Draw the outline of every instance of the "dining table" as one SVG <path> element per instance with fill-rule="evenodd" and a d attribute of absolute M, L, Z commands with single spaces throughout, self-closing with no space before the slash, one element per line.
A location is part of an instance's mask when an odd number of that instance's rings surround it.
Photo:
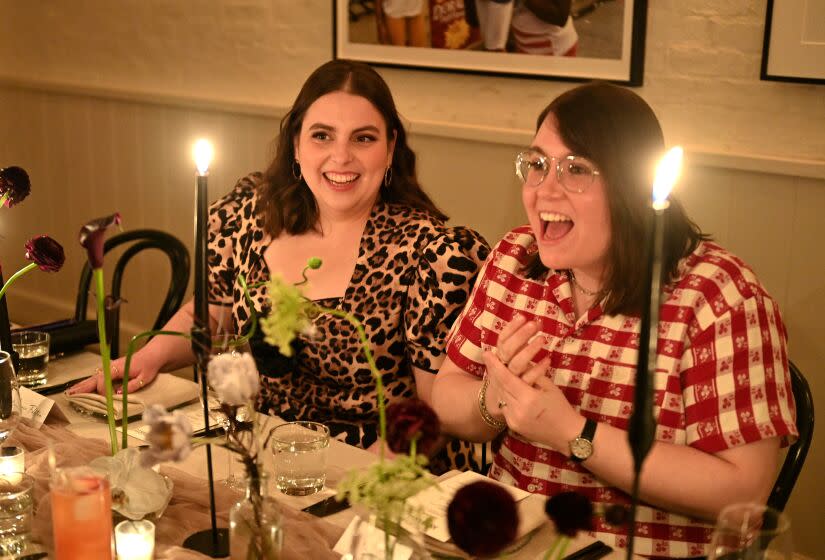
<path fill-rule="evenodd" d="M 26 450 L 26 472 L 35 479 L 35 512 L 32 527 L 31 553 L 52 553 L 52 544 L 48 481 L 55 467 L 82 465 L 95 458 L 109 453 L 108 428 L 104 418 L 80 412 L 70 405 L 64 390 L 72 382 L 91 375 L 100 362 L 100 357 L 93 352 L 83 351 L 52 361 L 49 365 L 49 382 L 39 390 L 54 401 L 52 409 L 39 429 L 22 421 L 7 442 L 22 447 Z M 324 517 L 317 517 L 300 510 L 335 494 L 335 487 L 349 470 L 366 468 L 378 461 L 377 455 L 332 438 L 328 451 L 326 485 L 320 492 L 306 496 L 289 496 L 277 491 L 272 483 L 269 492 L 281 505 L 284 542 L 282 558 L 286 560 L 338 559 L 342 556 L 332 549 L 359 511 L 354 506 Z M 182 462 L 161 464 L 160 473 L 169 479 L 173 487 L 171 501 L 161 516 L 155 519 L 156 529 L 155 558 L 166 560 L 192 560 L 209 558 L 204 554 L 184 548 L 183 542 L 191 533 L 211 528 L 207 468 L 206 447 L 196 447 Z M 243 498 L 241 490 L 227 481 L 231 474 L 241 478 L 243 470 L 232 454 L 219 445 L 211 445 L 217 526 L 228 527 L 229 510 L 234 503 Z M 531 533 L 506 557 L 515 560 L 540 560 L 557 536 L 548 520 Z M 595 543 L 594 537 L 581 533 L 571 541 L 565 553 L 569 556 Z M 145 445 L 139 433 L 143 423 L 138 419 L 129 423 L 128 436 L 129 447 Z M 544 496 L 531 495 L 523 500 L 531 511 L 543 511 Z M 203 414 L 201 402 L 197 399 L 179 408 L 187 415 Z M 454 548 L 455 554 L 445 554 L 445 547 L 439 545 L 432 554 L 434 558 L 464 558 L 463 553 Z M 264 431 L 283 422 L 278 417 L 260 416 Z M 266 449 L 263 453 L 264 472 L 272 473 L 274 459 Z M 613 550 L 603 558 L 617 560 L 626 556 L 624 550 Z M 192 379 L 191 370 L 175 373 Z"/>

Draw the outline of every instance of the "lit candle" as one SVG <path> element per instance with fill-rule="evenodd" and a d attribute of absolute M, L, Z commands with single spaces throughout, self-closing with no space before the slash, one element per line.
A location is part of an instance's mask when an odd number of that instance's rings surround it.
<path fill-rule="evenodd" d="M 13 446 L 8 446 L 0 448 L 0 475 L 7 475 L 17 473 L 23 473 L 25 470 L 25 458 L 24 450 L 21 448 Z"/>
<path fill-rule="evenodd" d="M 153 523 L 147 520 L 143 520 L 135 521 L 127 520 L 119 523 L 115 528 L 115 538 L 117 557 L 118 560 L 152 560 L 153 558 L 155 539 L 155 527 Z"/>
<path fill-rule="evenodd" d="M 194 270 L 195 326 L 201 328 L 208 328 L 207 277 L 206 251 L 207 245 L 208 204 L 207 177 L 214 151 L 210 142 L 204 139 L 200 139 L 193 145 L 193 155 L 198 172 L 197 181 L 195 221 L 195 261 Z"/>
<path fill-rule="evenodd" d="M 634 477 L 631 492 L 631 522 L 626 543 L 626 559 L 633 559 L 636 507 L 638 502 L 639 480 L 642 464 L 653 444 L 656 424 L 653 413 L 654 376 L 656 365 L 663 259 L 665 213 L 669 205 L 668 197 L 680 173 L 683 151 L 681 147 L 674 147 L 663 156 L 657 167 L 653 188 L 652 205 L 652 225 L 647 242 L 647 270 L 649 274 L 646 286 L 649 290 L 642 313 L 635 384 L 633 409 L 628 424 L 628 438 L 634 462 Z"/>
<path fill-rule="evenodd" d="M 642 462 L 652 446 L 655 434 L 655 420 L 653 416 L 653 390 L 658 341 L 658 329 L 662 274 L 665 214 L 669 204 L 668 197 L 680 173 L 683 151 L 681 147 L 674 147 L 663 156 L 657 167 L 653 188 L 652 205 L 652 228 L 648 241 L 647 259 L 649 275 L 647 285 L 649 289 L 649 296 L 646 300 L 642 315 L 638 354 L 637 371 L 634 394 L 634 405 L 628 428 L 628 434 L 633 454 L 635 467 L 640 471 Z"/>

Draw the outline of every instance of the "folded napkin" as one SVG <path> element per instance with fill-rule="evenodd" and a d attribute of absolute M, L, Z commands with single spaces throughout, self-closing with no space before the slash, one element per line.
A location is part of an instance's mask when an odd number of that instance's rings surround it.
<path fill-rule="evenodd" d="M 140 390 L 128 393 L 128 411 L 129 417 L 141 415 L 147 407 L 156 404 L 162 405 L 168 410 L 185 404 L 198 398 L 198 385 L 192 381 L 169 374 L 159 374 L 152 383 Z M 67 396 L 70 405 L 83 412 L 106 416 L 106 403 L 105 396 L 95 393 L 79 393 Z M 115 395 L 114 404 L 115 420 L 122 420 L 122 395 Z"/>

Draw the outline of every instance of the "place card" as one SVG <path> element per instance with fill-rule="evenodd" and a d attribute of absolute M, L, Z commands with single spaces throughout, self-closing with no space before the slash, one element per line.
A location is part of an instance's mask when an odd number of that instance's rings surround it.
<path fill-rule="evenodd" d="M 458 490 L 464 486 L 479 481 L 484 481 L 498 484 L 507 490 L 513 497 L 516 502 L 521 502 L 532 495 L 528 492 L 499 482 L 472 471 L 467 471 L 448 478 L 443 477 L 439 479 L 437 485 L 427 488 L 407 501 L 410 506 L 422 508 L 423 514 L 431 517 L 433 521 L 432 526 L 426 531 L 426 535 L 441 542 L 448 542 L 450 538 L 447 520 L 447 508 Z M 525 508 L 519 505 L 520 520 L 519 535 L 522 535 L 537 527 L 547 519 L 541 505 L 542 513 L 538 516 L 533 515 L 532 508 Z"/>
<path fill-rule="evenodd" d="M 21 417 L 29 421 L 32 427 L 39 429 L 42 425 L 52 410 L 54 410 L 53 416 L 58 419 L 68 421 L 66 417 L 59 407 L 54 407 L 55 401 L 49 398 L 39 394 L 25 387 L 20 387 L 21 407 Z"/>

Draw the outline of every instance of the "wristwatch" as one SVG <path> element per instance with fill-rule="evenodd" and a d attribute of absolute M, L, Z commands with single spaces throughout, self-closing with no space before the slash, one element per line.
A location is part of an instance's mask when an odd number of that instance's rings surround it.
<path fill-rule="evenodd" d="M 587 418 L 583 429 L 580 435 L 569 442 L 569 446 L 571 454 L 571 460 L 575 462 L 580 463 L 588 459 L 593 454 L 593 440 L 597 425 L 596 421 L 590 418 Z"/>

